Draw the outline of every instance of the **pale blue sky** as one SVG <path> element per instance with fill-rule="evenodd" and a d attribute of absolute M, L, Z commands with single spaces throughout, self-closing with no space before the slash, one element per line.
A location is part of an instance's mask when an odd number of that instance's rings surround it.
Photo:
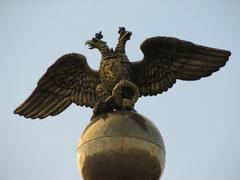
<path fill-rule="evenodd" d="M 146 38 L 154 36 L 171 36 L 208 46 L 230 50 L 233 54 L 226 66 L 210 77 L 193 82 L 178 81 L 168 92 L 156 97 L 143 98 L 138 101 L 136 108 L 139 112 L 153 121 L 161 131 L 166 146 L 167 158 L 165 169 L 162 180 L 240 180 L 240 146 L 239 142 L 240 134 L 240 94 L 240 87 L 239 83 L 240 73 L 240 34 L 240 4 L 238 0 L 183 0 L 179 1 L 175 0 L 122 1 L 106 0 L 102 1 L 92 0 L 85 1 L 79 0 L 52 1 L 48 0 L 37 1 L 23 0 L 0 0 L 0 76 L 1 80 L 0 107 L 1 118 L 0 125 L 0 180 L 75 180 L 81 179 L 77 168 L 75 150 L 81 133 L 89 122 L 91 115 L 91 110 L 73 105 L 61 114 L 55 117 L 50 117 L 45 120 L 27 120 L 12 113 L 15 108 L 28 96 L 35 87 L 38 80 L 45 71 L 57 58 L 66 53 L 73 52 L 81 53 L 87 56 L 89 64 L 94 68 L 99 68 L 100 56 L 98 52 L 94 50 L 90 51 L 83 43 L 101 29 L 105 40 L 111 46 L 115 46 L 118 26 L 124 26 L 133 33 L 132 39 L 127 43 L 127 54 L 131 60 L 139 60 L 143 56 L 138 46 Z"/>

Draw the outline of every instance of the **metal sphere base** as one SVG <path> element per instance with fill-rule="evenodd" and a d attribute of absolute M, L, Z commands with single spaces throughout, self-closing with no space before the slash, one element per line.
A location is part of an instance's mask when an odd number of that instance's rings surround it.
<path fill-rule="evenodd" d="M 84 180 L 159 180 L 163 171 L 165 163 L 165 150 L 163 140 L 160 133 L 154 124 L 145 117 L 137 113 L 129 111 L 117 111 L 108 113 L 98 116 L 91 121 L 82 134 L 77 150 L 77 156 L 78 166 Z"/>

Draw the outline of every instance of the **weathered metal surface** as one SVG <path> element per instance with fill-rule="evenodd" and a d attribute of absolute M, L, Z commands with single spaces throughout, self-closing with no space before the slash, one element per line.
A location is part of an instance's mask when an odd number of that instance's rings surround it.
<path fill-rule="evenodd" d="M 231 54 L 229 51 L 202 46 L 186 41 L 171 37 L 154 37 L 146 39 L 140 46 L 144 56 L 141 61 L 130 62 L 125 52 L 125 46 L 132 34 L 130 31 L 126 31 L 124 27 L 120 27 L 118 32 L 119 34 L 118 42 L 115 49 L 109 48 L 106 42 L 102 40 L 103 37 L 101 33 L 96 33 L 92 39 L 86 42 L 90 49 L 95 48 L 99 50 L 102 56 L 99 70 L 97 71 L 91 69 L 88 64 L 85 56 L 75 53 L 67 54 L 59 58 L 47 71 L 39 81 L 36 88 L 26 101 L 19 106 L 14 112 L 27 118 L 38 118 L 42 119 L 50 116 L 54 116 L 60 113 L 73 103 L 82 106 L 94 108 L 93 112 L 92 121 L 83 133 L 78 148 L 78 164 L 85 180 L 158 180 L 164 168 L 165 160 L 165 150 L 162 138 L 156 127 L 146 118 L 134 112 L 134 106 L 140 96 L 150 96 L 160 94 L 173 86 L 177 79 L 184 80 L 197 80 L 203 77 L 209 76 L 223 67 L 228 60 Z"/>
<path fill-rule="evenodd" d="M 115 112 L 107 113 L 96 117 L 88 126 L 82 134 L 77 150 L 77 158 L 80 171 L 85 180 L 158 180 L 164 168 L 165 162 L 165 150 L 163 140 L 158 130 L 151 121 L 135 112 L 127 111 L 119 111 Z"/>
<path fill-rule="evenodd" d="M 13 112 L 28 118 L 44 118 L 48 116 L 54 116 L 60 113 L 73 103 L 82 106 L 94 108 L 93 117 L 106 112 L 117 110 L 134 110 L 134 105 L 138 98 L 142 96 L 149 96 L 160 94 L 173 86 L 177 79 L 186 80 L 197 80 L 203 77 L 209 76 L 224 66 L 231 54 L 229 51 L 202 46 L 186 41 L 171 37 L 161 37 L 159 36 L 146 39 L 140 47 L 144 55 L 142 60 L 136 62 L 130 62 L 125 52 L 125 47 L 126 43 L 130 38 L 132 33 L 121 26 L 118 31 L 119 35 L 118 42 L 115 49 L 110 48 L 103 39 L 101 32 L 96 34 L 92 39 L 86 42 L 90 49 L 95 48 L 99 50 L 102 56 L 99 71 L 92 70 L 88 65 L 86 57 L 80 54 L 75 53 L 67 54 L 59 58 L 48 70 L 39 81 L 37 87 L 28 99 Z M 114 93 L 114 89 L 117 89 L 119 93 Z"/>

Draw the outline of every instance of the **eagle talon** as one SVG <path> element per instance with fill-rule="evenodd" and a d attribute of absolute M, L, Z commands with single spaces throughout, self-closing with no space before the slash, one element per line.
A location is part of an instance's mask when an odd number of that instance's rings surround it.
<path fill-rule="evenodd" d="M 112 95 L 110 96 L 105 99 L 105 103 L 108 104 L 112 103 L 114 100 L 114 96 Z"/>
<path fill-rule="evenodd" d="M 113 109 L 113 104 L 109 102 L 108 103 L 104 102 L 98 102 L 98 104 L 97 102 L 93 111 L 93 116 L 92 114 L 91 120 L 95 118 L 97 116 L 107 112 L 113 111 L 114 107 Z M 110 101 L 110 98 L 109 99 Z"/>

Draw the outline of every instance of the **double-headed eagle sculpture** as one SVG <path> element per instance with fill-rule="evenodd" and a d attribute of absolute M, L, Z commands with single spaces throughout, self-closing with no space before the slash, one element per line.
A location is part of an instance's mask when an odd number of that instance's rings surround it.
<path fill-rule="evenodd" d="M 15 110 L 14 113 L 33 119 L 38 118 L 42 119 L 50 116 L 54 116 L 60 113 L 73 103 L 82 106 L 94 108 L 93 113 L 93 117 L 108 111 L 123 110 L 134 110 L 134 105 L 138 98 L 142 96 L 150 96 L 160 94 L 173 86 L 177 79 L 184 80 L 197 80 L 203 77 L 209 76 L 224 66 L 231 54 L 229 51 L 202 46 L 186 41 L 171 37 L 154 37 L 146 39 L 140 47 L 145 57 L 140 61 L 130 62 L 125 52 L 125 46 L 132 34 L 123 27 L 119 27 L 119 35 L 118 42 L 115 49 L 108 48 L 107 43 L 102 40 L 103 37 L 101 33 L 96 33 L 94 38 L 86 42 L 90 49 L 98 49 L 102 56 L 99 70 L 97 71 L 91 69 L 87 63 L 86 57 L 80 54 L 74 53 L 64 55 L 55 62 L 39 80 L 37 86 L 28 99 Z"/>

